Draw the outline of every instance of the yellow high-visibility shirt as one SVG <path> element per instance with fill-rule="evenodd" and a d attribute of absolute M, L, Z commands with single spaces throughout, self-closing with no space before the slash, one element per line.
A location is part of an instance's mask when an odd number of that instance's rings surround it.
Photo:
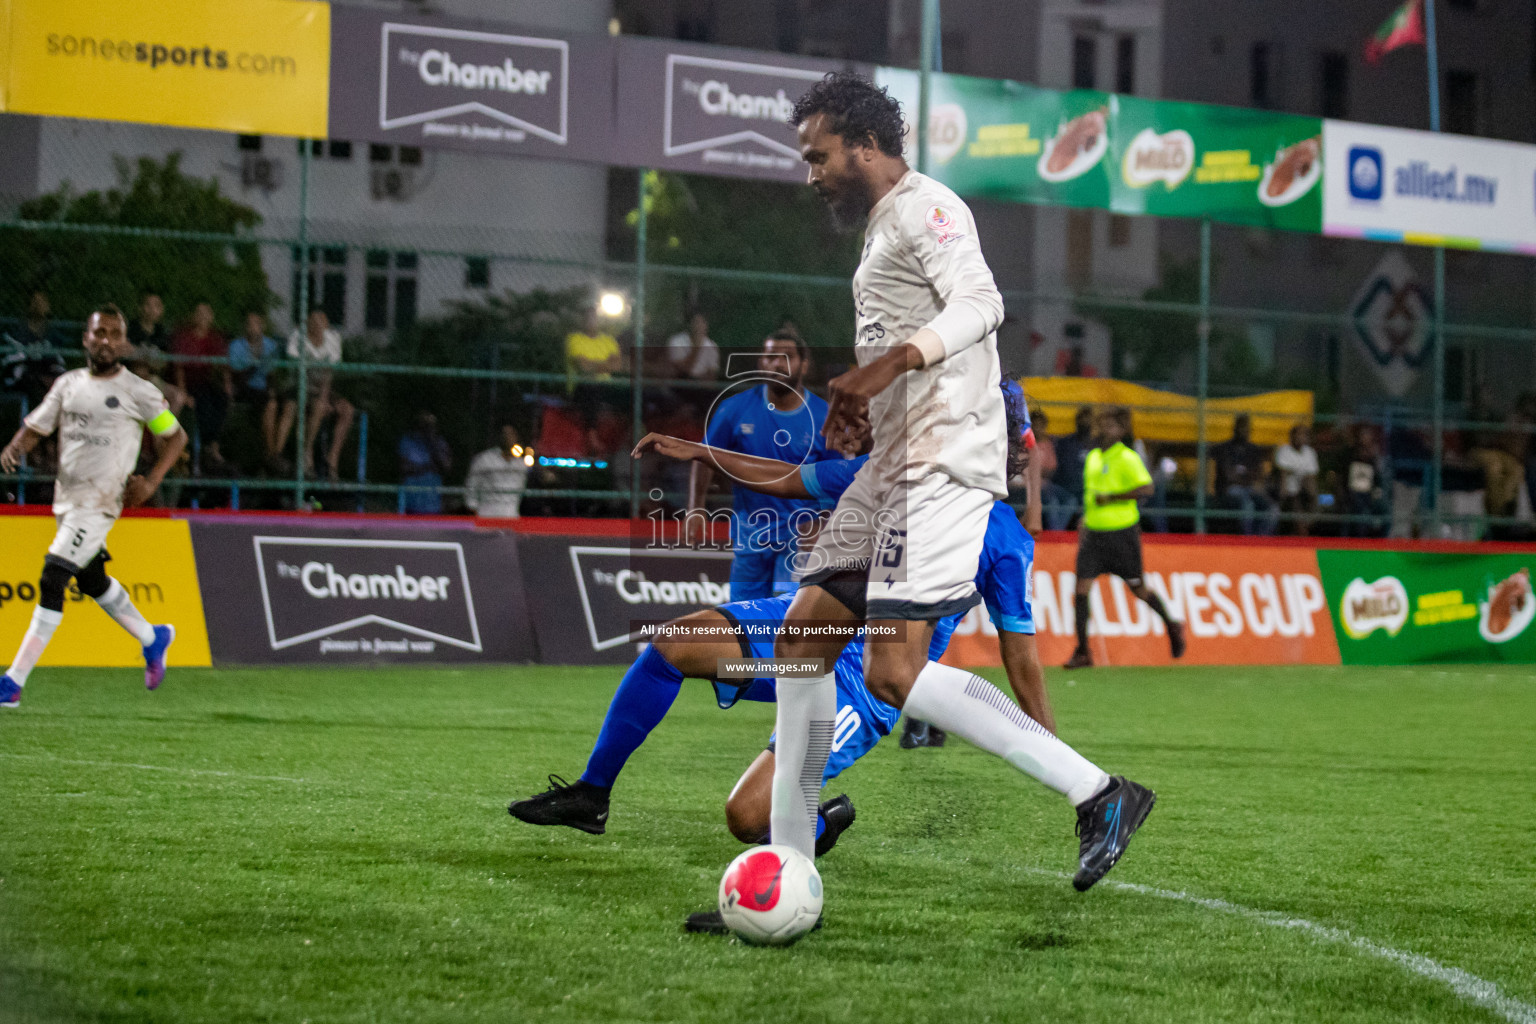
<path fill-rule="evenodd" d="M 604 333 L 588 335 L 580 331 L 573 331 L 567 335 L 565 343 L 568 385 L 573 386 L 576 379 L 586 376 L 577 370 L 575 360 L 579 358 L 591 362 L 603 362 L 620 353 L 620 348 L 615 338 L 611 335 Z M 613 379 L 611 373 L 603 372 L 586 377 L 593 380 L 606 381 Z"/>
<path fill-rule="evenodd" d="M 1106 531 L 1129 528 L 1139 523 L 1139 507 L 1135 499 L 1105 502 L 1099 496 L 1123 493 L 1152 483 L 1152 479 L 1144 463 L 1135 451 L 1120 441 L 1107 450 L 1096 448 L 1089 452 L 1084 466 L 1084 523 L 1089 530 Z"/>

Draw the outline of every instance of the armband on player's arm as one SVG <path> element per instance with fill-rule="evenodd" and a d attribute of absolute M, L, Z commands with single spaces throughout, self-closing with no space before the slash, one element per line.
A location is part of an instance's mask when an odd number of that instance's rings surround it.
<path fill-rule="evenodd" d="M 163 410 L 146 424 L 151 433 L 159 437 L 167 437 L 181 428 L 179 422 L 173 414 L 168 410 Z"/>

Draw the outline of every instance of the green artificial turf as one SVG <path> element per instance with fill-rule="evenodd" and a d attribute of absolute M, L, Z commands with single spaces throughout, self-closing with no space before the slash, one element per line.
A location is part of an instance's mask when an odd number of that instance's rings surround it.
<path fill-rule="evenodd" d="M 611 670 L 531 667 L 499 670 L 174 670 L 159 693 L 145 693 L 130 670 L 39 670 L 20 709 L 0 713 L 0 1021 L 881 1021 L 1130 1021 L 1498 1021 L 1536 1010 L 1536 682 L 1527 668 L 1098 670 L 1050 678 L 1062 734 L 1095 761 L 1156 788 L 1160 802 L 1120 865 L 1091 893 L 1073 892 L 1073 815 L 1064 800 L 958 740 L 939 750 L 902 751 L 889 739 L 833 785 L 854 796 L 859 820 L 821 867 L 827 890 L 826 928 L 785 951 L 681 933 L 685 912 L 711 905 L 721 870 L 740 849 L 723 827 L 723 800 L 772 727 L 771 706 L 715 710 L 707 685 L 692 683 L 617 786 L 607 836 L 525 826 L 506 815 L 506 801 L 542 789 L 547 772 L 577 777 L 619 673 Z M 1489 1009 L 1401 963 L 1310 931 L 1107 882 L 1135 883 L 1306 920 L 1494 982 L 1508 1003 Z"/>

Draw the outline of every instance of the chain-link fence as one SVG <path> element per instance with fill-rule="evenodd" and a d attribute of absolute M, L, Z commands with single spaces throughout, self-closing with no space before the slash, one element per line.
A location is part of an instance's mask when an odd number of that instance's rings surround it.
<path fill-rule="evenodd" d="M 478 456 L 524 464 L 523 514 L 631 515 L 688 505 L 688 473 L 653 456 L 632 462 L 629 447 L 647 430 L 700 438 L 731 361 L 786 324 L 802 333 L 813 354 L 806 382 L 815 391 L 852 359 L 851 277 L 860 241 L 834 232 L 813 193 L 802 187 L 328 141 L 285 140 L 43 119 L 35 184 L 0 204 L 0 328 L 5 359 L 0 424 L 10 430 L 62 367 L 81 365 L 81 322 L 103 300 L 123 306 L 139 346 L 133 368 L 159 383 L 194 441 L 156 500 L 180 506 L 463 512 L 485 489 L 467 478 Z M 1095 403 L 1125 404 L 1155 480 L 1148 529 L 1484 538 L 1529 536 L 1536 479 L 1531 261 L 1517 257 L 1421 250 L 1216 225 L 1015 208 L 980 225 L 1009 313 L 999 339 L 1006 372 L 1034 378 L 1098 380 Z M 1045 525 L 1073 524 L 1081 495 L 1079 405 L 1042 381 Z M 50 449 L 43 445 L 21 472 L 0 477 L 8 501 L 38 503 L 50 496 Z M 325 348 L 331 330 L 342 346 L 340 362 Z M 1252 441 L 1232 434 L 1243 411 Z"/>

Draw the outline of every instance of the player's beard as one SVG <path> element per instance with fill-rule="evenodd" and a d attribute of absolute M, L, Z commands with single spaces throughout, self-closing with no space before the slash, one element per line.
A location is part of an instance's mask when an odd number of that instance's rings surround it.
<path fill-rule="evenodd" d="M 121 358 L 115 353 L 108 352 L 100 355 L 88 353 L 87 358 L 88 366 L 91 373 L 98 376 L 107 374 L 118 368 L 122 363 Z"/>
<path fill-rule="evenodd" d="M 874 204 L 870 184 L 859 174 L 849 174 L 835 192 L 829 190 L 821 193 L 831 212 L 835 229 L 841 233 L 852 233 L 863 229 Z"/>

